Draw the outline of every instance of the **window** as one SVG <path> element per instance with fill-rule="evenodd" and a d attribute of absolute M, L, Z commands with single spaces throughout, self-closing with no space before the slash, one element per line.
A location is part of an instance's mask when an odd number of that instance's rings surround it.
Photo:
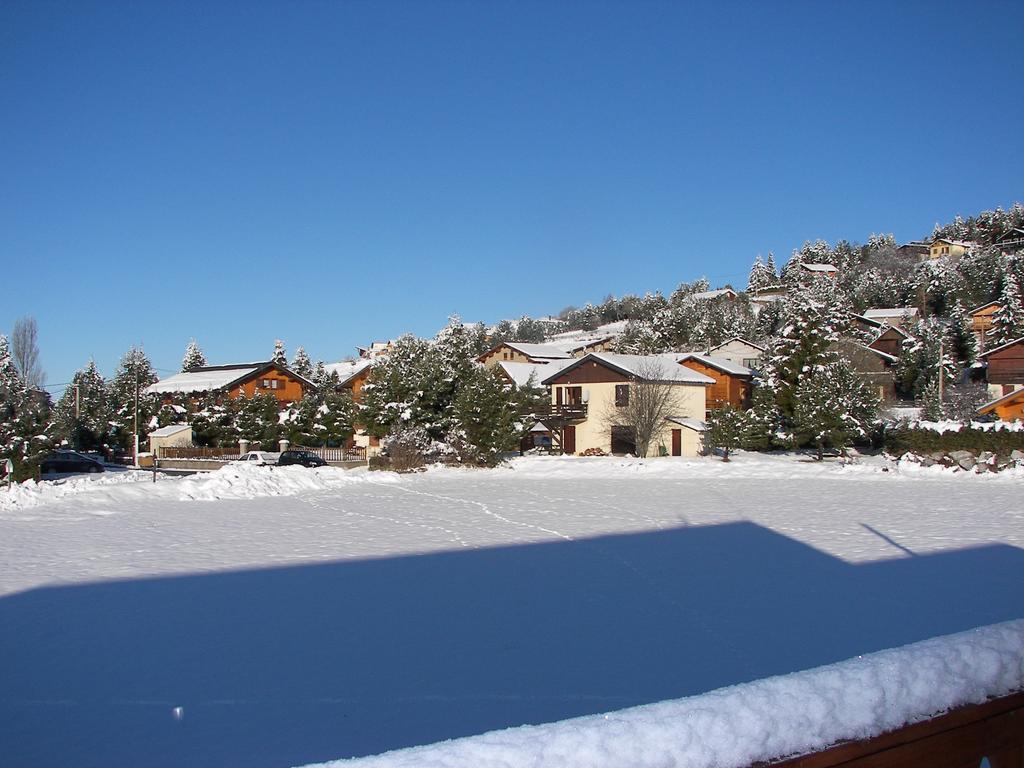
<path fill-rule="evenodd" d="M 755 368 L 758 363 L 758 358 L 748 358 L 743 359 L 742 366 L 749 368 Z"/>
<path fill-rule="evenodd" d="M 271 380 L 267 379 L 263 379 L 261 383 L 261 388 L 267 389 L 271 387 Z"/>
<path fill-rule="evenodd" d="M 615 387 L 615 407 L 624 407 L 629 405 L 629 384 L 617 384 Z"/>

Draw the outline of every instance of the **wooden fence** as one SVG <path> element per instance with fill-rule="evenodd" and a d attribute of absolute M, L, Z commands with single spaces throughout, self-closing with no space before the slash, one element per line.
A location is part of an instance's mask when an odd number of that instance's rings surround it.
<path fill-rule="evenodd" d="M 933 719 L 904 727 L 870 739 L 844 743 L 814 754 L 767 764 L 774 768 L 903 768 L 907 767 L 938 768 L 978 768 L 985 757 L 992 768 L 1024 768 L 1024 691 L 981 704 L 963 707 Z"/>
<path fill-rule="evenodd" d="M 331 447 L 313 447 L 293 446 L 294 448 L 309 451 L 318 455 L 326 461 L 331 462 L 356 461 L 365 460 L 365 449 L 357 446 L 351 448 Z"/>
<path fill-rule="evenodd" d="M 159 452 L 159 458 L 176 459 L 214 459 L 224 461 L 238 460 L 241 454 L 238 447 L 192 447 L 174 446 L 172 447 L 160 447 Z"/>

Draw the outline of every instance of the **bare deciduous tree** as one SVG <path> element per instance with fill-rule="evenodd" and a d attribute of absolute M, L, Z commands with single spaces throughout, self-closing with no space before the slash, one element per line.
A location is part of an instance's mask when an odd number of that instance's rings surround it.
<path fill-rule="evenodd" d="M 34 317 L 27 316 L 15 321 L 11 341 L 11 352 L 13 360 L 26 386 L 32 389 L 41 389 L 45 375 L 39 364 L 38 329 Z"/>
<path fill-rule="evenodd" d="M 636 455 L 642 457 L 647 456 L 652 443 L 665 428 L 666 419 L 679 413 L 682 404 L 678 385 L 666 377 L 663 362 L 657 359 L 649 359 L 638 363 L 628 385 L 628 394 L 610 411 L 605 414 L 605 424 L 609 434 L 625 428 L 631 432 L 635 440 Z"/>

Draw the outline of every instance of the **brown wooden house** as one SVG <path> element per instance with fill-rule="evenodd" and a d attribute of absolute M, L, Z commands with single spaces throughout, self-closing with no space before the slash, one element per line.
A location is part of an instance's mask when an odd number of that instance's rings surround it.
<path fill-rule="evenodd" d="M 999 301 L 991 301 L 969 311 L 968 314 L 971 320 L 971 327 L 974 332 L 978 342 L 978 347 L 980 352 L 985 352 L 988 345 L 988 336 L 993 326 L 993 319 L 996 312 L 1000 309 L 1001 305 Z"/>
<path fill-rule="evenodd" d="M 1004 394 L 1008 393 L 1015 385 L 1024 385 L 1024 337 L 1007 343 L 980 355 L 980 359 L 987 364 L 986 377 L 989 384 L 1003 386 Z"/>
<path fill-rule="evenodd" d="M 750 407 L 754 370 L 724 358 L 707 355 L 687 354 L 679 359 L 680 364 L 714 380 L 714 384 L 707 388 L 706 408 L 710 410 L 720 408 L 727 404 L 744 411 Z"/>
<path fill-rule="evenodd" d="M 1020 387 L 980 407 L 978 411 L 980 415 L 992 415 L 1001 420 L 1006 421 L 1024 420 L 1024 387 Z"/>
<path fill-rule="evenodd" d="M 893 357 L 898 357 L 901 353 L 903 341 L 909 338 L 911 338 L 909 334 L 899 328 L 891 326 L 881 328 L 879 334 L 867 347 Z"/>
<path fill-rule="evenodd" d="M 243 396 L 252 397 L 258 394 L 269 394 L 274 396 L 282 407 L 289 403 L 301 400 L 306 393 L 316 390 L 316 386 L 310 381 L 288 368 L 269 361 L 252 363 L 216 366 L 206 366 L 192 371 L 179 373 L 157 382 L 147 388 L 146 393 L 163 395 L 166 403 L 176 394 L 198 397 L 210 393 L 218 393 L 228 399 L 235 399 Z"/>

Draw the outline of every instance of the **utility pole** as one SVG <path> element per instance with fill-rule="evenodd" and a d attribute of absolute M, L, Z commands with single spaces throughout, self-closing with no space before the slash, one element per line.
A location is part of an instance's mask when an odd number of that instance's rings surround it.
<path fill-rule="evenodd" d="M 942 406 L 944 393 L 944 339 L 940 338 L 939 351 L 938 374 L 938 399 L 940 407 Z"/>
<path fill-rule="evenodd" d="M 139 468 L 139 384 L 138 355 L 133 355 L 133 364 L 135 384 L 134 391 L 134 442 L 133 463 L 135 468 Z"/>

